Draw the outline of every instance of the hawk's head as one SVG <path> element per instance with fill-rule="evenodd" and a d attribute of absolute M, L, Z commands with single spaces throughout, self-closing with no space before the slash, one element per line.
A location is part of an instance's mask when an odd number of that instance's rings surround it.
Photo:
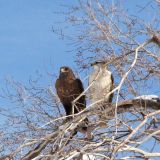
<path fill-rule="evenodd" d="M 108 67 L 105 61 L 96 61 L 93 63 L 91 63 L 91 66 L 95 67 L 93 68 L 96 69 L 102 68 L 107 69 Z"/>
<path fill-rule="evenodd" d="M 73 69 L 68 68 L 70 67 L 64 66 L 60 68 L 60 77 L 63 78 L 75 79 L 75 76 L 72 70 Z"/>

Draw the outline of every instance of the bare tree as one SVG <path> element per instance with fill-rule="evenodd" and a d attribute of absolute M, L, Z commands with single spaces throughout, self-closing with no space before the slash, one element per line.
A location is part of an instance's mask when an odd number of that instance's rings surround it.
<path fill-rule="evenodd" d="M 160 158 L 159 144 L 160 138 L 160 103 L 159 94 L 160 82 L 159 84 L 160 76 L 160 14 L 159 1 L 149 1 L 141 7 L 137 3 L 138 9 L 136 13 L 131 13 L 126 7 L 126 2 L 107 0 L 79 0 L 76 6 L 63 6 L 68 8 L 68 12 L 63 13 L 66 20 L 65 24 L 72 24 L 71 27 L 75 30 L 74 35 L 69 34 L 65 34 L 65 30 L 60 30 L 52 29 L 56 33 L 72 42 L 73 49 L 77 56 L 76 60 L 77 66 L 87 72 L 91 69 L 90 64 L 97 60 L 103 60 L 113 73 L 115 81 L 115 87 L 109 94 L 114 93 L 114 100 L 112 104 L 105 103 L 105 97 L 93 104 L 88 104 L 87 108 L 74 116 L 73 120 L 66 122 L 63 108 L 54 90 L 53 86 L 40 86 L 39 79 L 35 80 L 30 80 L 27 86 L 13 80 L 8 79 L 6 87 L 3 91 L 1 97 L 5 99 L 9 99 L 12 103 L 14 108 L 9 110 L 2 108 L 1 112 L 6 118 L 6 123 L 1 126 L 1 135 L 0 139 L 1 143 L 1 159 L 23 159 L 21 160 L 40 159 L 47 160 L 51 159 L 58 160 L 83 159 L 87 160 L 92 159 L 156 159 Z M 81 124 L 86 117 L 89 119 L 88 133 L 92 132 L 92 138 L 89 138 L 85 135 L 80 133 L 73 135 L 74 131 L 80 131 Z M 145 94 L 155 94 L 155 96 L 140 96 Z M 88 86 L 82 94 L 86 94 L 90 86 Z"/>

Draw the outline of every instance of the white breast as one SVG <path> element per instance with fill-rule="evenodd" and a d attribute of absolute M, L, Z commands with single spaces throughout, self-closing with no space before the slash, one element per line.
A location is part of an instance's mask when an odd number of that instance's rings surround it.
<path fill-rule="evenodd" d="M 92 71 L 94 72 L 89 76 L 89 85 L 91 85 L 89 89 L 89 98 L 91 102 L 92 103 L 93 103 L 104 98 L 111 90 L 112 88 L 112 83 L 111 72 L 107 70 L 104 71 L 100 70 L 98 74 L 98 78 L 97 76 L 97 72 Z M 109 99 L 109 96 L 105 98 L 106 101 L 110 100 Z"/>

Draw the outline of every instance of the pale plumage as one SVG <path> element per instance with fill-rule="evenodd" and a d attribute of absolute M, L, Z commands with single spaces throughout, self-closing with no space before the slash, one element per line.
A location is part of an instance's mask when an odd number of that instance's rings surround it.
<path fill-rule="evenodd" d="M 89 77 L 89 86 L 90 84 L 89 93 L 89 98 L 91 103 L 93 103 L 104 98 L 105 98 L 105 102 L 112 102 L 113 94 L 106 96 L 113 88 L 113 77 L 111 72 L 107 70 L 106 64 L 102 62 L 96 62 L 91 65 L 95 68 Z"/>

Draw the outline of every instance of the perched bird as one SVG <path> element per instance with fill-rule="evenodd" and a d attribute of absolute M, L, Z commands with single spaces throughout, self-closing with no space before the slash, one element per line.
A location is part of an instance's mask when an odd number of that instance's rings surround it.
<path fill-rule="evenodd" d="M 113 78 L 112 73 L 108 70 L 105 62 L 97 61 L 90 65 L 92 65 L 94 69 L 92 73 L 90 74 L 89 79 L 89 98 L 91 103 L 93 103 L 104 98 L 104 102 L 106 102 L 111 103 L 113 98 L 113 93 L 107 96 L 106 96 L 111 90 L 112 92 L 114 82 Z"/>
<path fill-rule="evenodd" d="M 84 90 L 83 85 L 81 81 L 81 80 L 76 78 L 73 72 L 69 67 L 65 66 L 64 66 L 60 68 L 60 72 L 59 77 L 56 81 L 55 87 L 57 91 L 58 97 L 59 95 L 60 100 L 63 105 L 67 116 L 73 114 L 74 112 L 74 114 L 79 112 L 86 108 L 86 104 L 85 95 L 83 95 L 76 101 L 74 105 L 72 105 L 72 103 Z M 84 130 L 88 129 L 86 128 L 88 127 L 83 127 Z M 88 122 L 88 119 L 86 119 L 85 122 Z M 69 117 L 68 118 L 69 120 Z"/>

